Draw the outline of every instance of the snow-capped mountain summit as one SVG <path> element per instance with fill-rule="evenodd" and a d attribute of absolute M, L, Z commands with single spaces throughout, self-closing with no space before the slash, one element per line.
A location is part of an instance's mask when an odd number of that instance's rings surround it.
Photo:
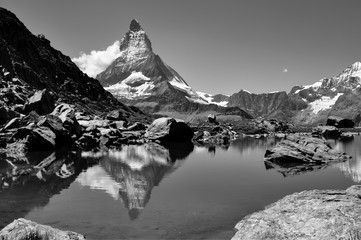
<path fill-rule="evenodd" d="M 178 73 L 164 62 L 160 57 L 153 52 L 152 45 L 146 33 L 136 19 L 132 19 L 129 29 L 120 42 L 120 55 L 107 68 L 96 77 L 105 88 L 108 91 L 123 102 L 136 106 L 147 112 L 169 115 L 173 113 L 196 112 L 204 112 L 209 111 L 233 113 L 244 116 L 251 117 L 242 110 L 238 108 L 222 108 L 217 105 L 227 104 L 224 100 L 217 96 L 217 100 L 211 101 L 201 94 L 194 91 Z"/>
<path fill-rule="evenodd" d="M 128 32 L 127 32 L 120 42 L 120 55 L 115 61 L 96 77 L 100 82 L 109 91 L 118 98 L 137 99 L 146 98 L 153 94 L 156 89 L 157 84 L 163 81 L 169 82 L 173 87 L 186 93 L 192 99 L 205 102 L 196 92 L 192 90 L 180 75 L 170 67 L 164 63 L 160 57 L 153 52 L 151 43 L 146 33 L 136 19 L 132 19 Z"/>

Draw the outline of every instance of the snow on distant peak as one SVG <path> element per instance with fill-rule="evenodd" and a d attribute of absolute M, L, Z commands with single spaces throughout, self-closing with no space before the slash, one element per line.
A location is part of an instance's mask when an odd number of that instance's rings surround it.
<path fill-rule="evenodd" d="M 323 81 L 323 79 L 320 80 L 315 83 L 311 85 L 307 85 L 301 86 L 301 89 L 295 91 L 295 95 L 296 94 L 305 89 L 313 88 L 315 90 L 319 89 L 322 85 Z"/>
<path fill-rule="evenodd" d="M 313 113 L 317 114 L 319 111 L 331 108 L 335 103 L 340 96 L 344 94 L 343 93 L 339 93 L 334 97 L 332 98 L 328 96 L 325 96 L 321 97 L 321 99 L 316 100 L 310 103 L 311 108 Z"/>
<path fill-rule="evenodd" d="M 226 107 L 228 103 L 228 101 L 224 101 L 218 102 L 213 101 L 213 99 L 214 95 L 211 94 L 198 91 L 197 90 L 197 94 L 201 96 L 204 99 L 210 104 L 214 104 L 224 107 Z M 229 95 L 224 95 L 227 96 L 229 97 Z"/>
<path fill-rule="evenodd" d="M 243 89 L 240 90 L 243 91 L 247 93 L 252 94 L 250 91 Z"/>

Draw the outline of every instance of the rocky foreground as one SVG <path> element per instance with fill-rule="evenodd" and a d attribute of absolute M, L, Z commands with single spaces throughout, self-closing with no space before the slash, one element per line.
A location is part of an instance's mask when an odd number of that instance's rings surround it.
<path fill-rule="evenodd" d="M 341 239 L 356 240 L 361 239 L 361 186 L 357 185 L 351 187 L 346 190 L 319 190 L 305 191 L 289 195 L 269 206 L 264 210 L 248 215 L 236 225 L 237 232 L 231 240 L 258 240 L 273 239 L 277 240 L 290 239 L 325 240 L 337 240 Z"/>
<path fill-rule="evenodd" d="M 60 240 L 83 240 L 86 238 L 82 235 L 74 232 L 68 231 L 64 231 L 57 229 L 53 228 L 49 226 L 39 224 L 26 219 L 22 218 L 15 220 L 7 226 L 0 231 L 0 240 L 29 240 L 33 239 Z"/>

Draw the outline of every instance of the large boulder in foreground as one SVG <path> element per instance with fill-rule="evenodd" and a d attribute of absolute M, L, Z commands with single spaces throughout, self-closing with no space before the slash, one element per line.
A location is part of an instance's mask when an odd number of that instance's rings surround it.
<path fill-rule="evenodd" d="M 318 138 L 301 135 L 297 134 L 288 135 L 285 139 L 278 143 L 273 147 L 266 150 L 265 156 L 265 160 L 270 162 L 280 164 L 297 163 L 301 164 L 305 163 L 320 164 L 327 164 L 333 162 L 337 162 L 344 161 L 351 158 L 351 156 L 331 148 L 325 140 Z"/>
<path fill-rule="evenodd" d="M 231 240 L 273 240 L 299 239 L 316 240 L 337 240 L 342 239 L 357 240 L 361 239 L 361 185 L 352 186 L 346 190 L 319 190 L 305 191 L 289 195 L 269 206 L 264 210 L 248 215 L 236 225 L 237 232 Z"/>
<path fill-rule="evenodd" d="M 59 117 L 60 119 L 63 123 L 63 127 L 68 130 L 71 135 L 79 136 L 81 132 L 81 127 L 78 122 L 75 115 L 75 109 L 68 104 L 62 103 L 55 108 L 51 114 L 52 115 Z"/>
<path fill-rule="evenodd" d="M 349 119 L 333 116 L 329 116 L 326 123 L 327 126 L 334 126 L 338 128 L 353 128 L 355 124 L 351 119 Z"/>
<path fill-rule="evenodd" d="M 145 137 L 151 140 L 168 141 L 172 142 L 191 141 L 192 137 L 193 137 L 194 133 L 193 129 L 191 128 L 182 120 L 166 117 L 162 117 L 164 118 L 159 118 L 153 121 L 153 122 L 146 131 Z"/>
<path fill-rule="evenodd" d="M 41 240 L 84 240 L 85 238 L 84 236 L 75 232 L 69 231 L 65 231 L 53 228 L 49 226 L 39 224 L 32 221 L 25 219 L 22 218 L 15 220 L 0 231 L 0 240 L 28 240 L 32 239 Z"/>

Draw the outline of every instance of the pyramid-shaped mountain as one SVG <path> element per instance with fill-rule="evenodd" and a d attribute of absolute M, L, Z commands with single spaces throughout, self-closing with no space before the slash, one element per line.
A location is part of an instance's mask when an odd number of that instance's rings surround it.
<path fill-rule="evenodd" d="M 0 81 L 1 79 L 0 90 L 1 102 L 12 108 L 17 104 L 23 103 L 30 94 L 37 90 L 46 89 L 50 91 L 55 97 L 63 102 L 68 102 L 91 110 L 98 109 L 102 111 L 113 108 L 122 109 L 127 112 L 132 112 L 133 110 L 122 104 L 101 86 L 97 80 L 89 77 L 81 71 L 71 60 L 71 59 L 52 47 L 50 41 L 46 39 L 44 35 L 33 35 L 17 17 L 12 12 L 0 7 Z M 16 97 L 17 101 L 11 101 L 10 95 Z"/>
<path fill-rule="evenodd" d="M 190 113 L 200 113 L 210 111 L 214 113 L 227 114 L 233 114 L 244 117 L 250 118 L 251 116 L 237 107 L 229 108 L 221 107 L 214 104 L 210 104 L 207 100 L 191 88 L 181 76 L 173 69 L 164 62 L 161 57 L 155 54 L 152 49 L 152 45 L 146 33 L 142 28 L 137 20 L 133 19 L 127 32 L 120 42 L 120 56 L 96 77 L 103 86 L 116 97 L 125 103 L 136 106 L 147 112 L 180 117 L 186 116 Z"/>

